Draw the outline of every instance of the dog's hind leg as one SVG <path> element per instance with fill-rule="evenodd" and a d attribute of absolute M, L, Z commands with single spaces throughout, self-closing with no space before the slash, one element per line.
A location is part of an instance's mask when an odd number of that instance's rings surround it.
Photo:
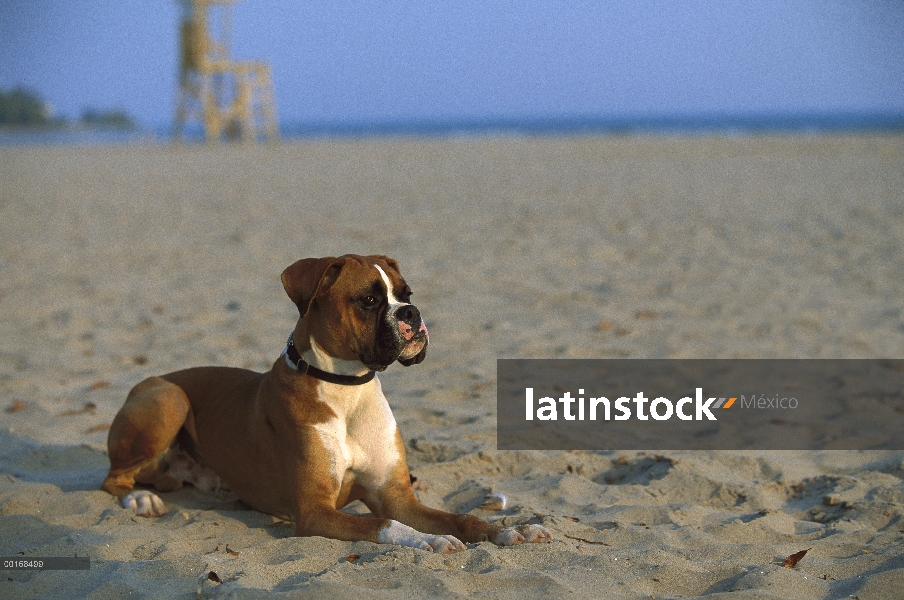
<path fill-rule="evenodd" d="M 190 408 L 188 399 L 181 388 L 159 377 L 152 377 L 140 383 L 132 389 L 124 405 L 114 419 L 108 435 L 108 453 L 111 465 L 109 473 L 100 488 L 119 498 L 122 505 L 138 515 L 153 517 L 162 515 L 165 511 L 162 501 L 154 494 L 145 490 L 134 491 L 135 482 L 149 484 L 161 491 L 169 491 L 180 488 L 183 482 L 167 474 L 168 467 L 166 455 L 184 424 Z"/>

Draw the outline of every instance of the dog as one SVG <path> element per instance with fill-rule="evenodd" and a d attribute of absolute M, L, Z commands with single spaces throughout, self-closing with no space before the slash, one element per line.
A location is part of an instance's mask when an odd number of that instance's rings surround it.
<path fill-rule="evenodd" d="M 463 550 L 465 544 L 488 540 L 502 546 L 551 540 L 551 532 L 538 524 L 506 528 L 471 515 L 449 513 L 424 506 L 414 497 L 403 441 L 376 373 L 396 361 L 407 367 L 424 361 L 430 336 L 419 311 L 410 301 L 411 290 L 402 277 L 396 260 L 383 256 L 348 255 L 338 257 L 308 258 L 297 261 L 282 272 L 283 289 L 299 309 L 299 319 L 282 353 L 267 373 L 224 367 L 197 367 L 147 379 L 134 387 L 112 423 L 107 440 L 111 469 L 101 488 L 118 498 L 122 506 L 141 516 L 156 517 L 165 513 L 163 502 L 152 490 L 134 488 L 137 482 L 164 492 L 178 489 L 186 482 L 206 491 L 227 487 L 252 508 L 294 522 L 294 535 L 403 545 L 443 554 Z M 354 500 L 362 500 L 374 517 L 348 514 L 339 510 Z"/>

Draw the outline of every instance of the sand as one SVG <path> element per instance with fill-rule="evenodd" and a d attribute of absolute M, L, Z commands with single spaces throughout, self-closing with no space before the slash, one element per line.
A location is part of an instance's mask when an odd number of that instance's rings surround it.
<path fill-rule="evenodd" d="M 854 451 L 772 452 L 500 452 L 495 449 L 495 359 L 509 357 L 746 358 L 904 358 L 904 136 L 847 136 L 490 138 L 306 141 L 272 147 L 176 148 L 164 146 L 0 148 L 0 556 L 91 556 L 90 571 L 0 571 L 0 598 L 195 598 L 318 597 L 658 598 L 902 598 L 904 577 L 904 452 Z M 132 385 L 148 375 L 204 363 L 266 370 L 278 356 L 297 313 L 280 286 L 279 272 L 297 258 L 347 253 L 385 253 L 398 259 L 432 334 L 428 359 L 417 367 L 392 366 L 381 378 L 402 431 L 422 502 L 509 523 L 538 522 L 553 530 L 554 542 L 507 548 L 480 543 L 450 557 L 381 544 L 291 537 L 291 526 L 250 509 L 228 493 L 212 495 L 189 488 L 164 496 L 170 512 L 156 521 L 131 516 L 98 488 L 106 470 L 106 429 Z M 488 491 L 507 494 L 511 505 L 501 512 L 478 508 Z M 774 563 L 809 547 L 793 570 Z M 201 579 L 213 570 L 222 583 Z"/>

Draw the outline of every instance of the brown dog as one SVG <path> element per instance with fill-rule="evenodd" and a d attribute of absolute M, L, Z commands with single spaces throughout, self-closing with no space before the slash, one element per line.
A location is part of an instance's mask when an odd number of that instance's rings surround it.
<path fill-rule="evenodd" d="M 134 387 L 111 425 L 108 442 L 111 469 L 102 487 L 138 515 L 153 517 L 164 513 L 163 502 L 149 490 L 133 490 L 136 482 L 164 491 L 178 489 L 185 481 L 208 491 L 224 484 L 254 509 L 295 521 L 295 535 L 400 544 L 440 552 L 463 550 L 463 542 L 491 541 L 502 546 L 551 539 L 550 531 L 536 525 L 505 529 L 470 515 L 448 513 L 422 506 L 413 495 L 403 442 L 375 371 L 381 371 L 396 360 L 407 366 L 423 361 L 429 338 L 418 309 L 409 302 L 411 291 L 400 274 L 397 262 L 384 256 L 350 256 L 302 259 L 282 272 L 283 285 L 301 315 L 284 351 L 267 374 L 220 366 L 194 368 L 147 379 Z M 350 515 L 338 509 L 359 498 L 377 518 Z"/>

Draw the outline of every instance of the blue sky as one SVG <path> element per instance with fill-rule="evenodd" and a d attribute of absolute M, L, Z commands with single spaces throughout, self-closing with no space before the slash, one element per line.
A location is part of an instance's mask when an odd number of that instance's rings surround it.
<path fill-rule="evenodd" d="M 328 123 L 479 119 L 682 116 L 715 114 L 879 112 L 904 114 L 904 0 L 727 0 L 554 2 L 541 0 L 411 1 L 242 0 L 232 8 L 234 57 L 267 59 L 272 65 L 279 117 L 283 123 Z M 124 109 L 148 126 L 170 123 L 176 86 L 179 6 L 175 0 L 0 0 L 0 89 L 24 86 L 42 94 L 63 116 L 78 117 L 85 108 Z"/>

